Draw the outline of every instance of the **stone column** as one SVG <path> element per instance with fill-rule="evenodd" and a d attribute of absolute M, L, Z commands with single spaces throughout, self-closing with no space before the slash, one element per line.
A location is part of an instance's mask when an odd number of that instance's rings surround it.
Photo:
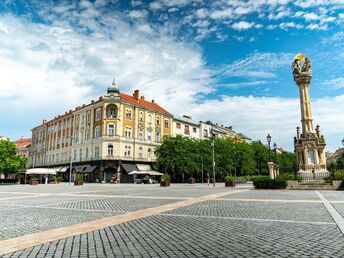
<path fill-rule="evenodd" d="M 275 178 L 274 169 L 274 162 L 268 162 L 267 165 L 268 163 L 268 167 L 270 179 L 274 179 Z"/>

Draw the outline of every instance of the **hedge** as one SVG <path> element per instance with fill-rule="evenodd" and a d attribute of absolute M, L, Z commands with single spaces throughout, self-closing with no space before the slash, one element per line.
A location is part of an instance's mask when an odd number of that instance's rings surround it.
<path fill-rule="evenodd" d="M 254 185 L 256 189 L 285 189 L 287 186 L 287 180 L 282 178 L 270 179 L 270 178 L 266 176 L 262 176 L 260 177 L 255 177 L 253 180 L 253 185 Z"/>

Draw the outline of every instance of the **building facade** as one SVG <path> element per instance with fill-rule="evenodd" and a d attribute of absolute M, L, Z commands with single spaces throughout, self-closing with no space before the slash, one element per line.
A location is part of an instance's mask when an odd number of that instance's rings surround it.
<path fill-rule="evenodd" d="M 174 115 L 173 118 L 173 127 L 172 131 L 174 136 L 180 135 L 184 137 L 188 137 L 198 139 L 200 139 L 200 122 L 193 121 L 191 117 L 189 116 L 183 115 L 182 117 Z"/>
<path fill-rule="evenodd" d="M 27 138 L 21 137 L 21 138 L 14 141 L 14 143 L 16 146 L 17 151 L 17 155 L 20 156 L 29 157 L 31 146 L 32 140 L 31 138 Z"/>
<path fill-rule="evenodd" d="M 30 167 L 52 167 L 61 173 L 69 171 L 71 160 L 74 173 L 81 173 L 88 174 L 87 181 L 92 182 L 110 181 L 113 175 L 122 176 L 122 182 L 127 179 L 126 175 L 131 167 L 136 164 L 148 165 L 155 161 L 154 150 L 160 143 L 164 135 L 172 135 L 172 115 L 152 100 L 147 102 L 137 89 L 131 96 L 119 91 L 114 84 L 108 90 L 108 94 L 86 105 L 80 106 L 48 121 L 44 120 L 42 124 L 32 129 L 32 143 Z"/>

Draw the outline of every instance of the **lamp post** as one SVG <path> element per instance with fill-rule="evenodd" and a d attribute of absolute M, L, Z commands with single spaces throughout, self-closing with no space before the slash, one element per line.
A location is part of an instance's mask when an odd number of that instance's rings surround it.
<path fill-rule="evenodd" d="M 344 147 L 344 137 L 342 140 L 342 144 Z"/>
<path fill-rule="evenodd" d="M 212 150 L 212 160 L 213 176 L 213 187 L 215 187 L 215 159 L 214 155 L 215 139 L 215 135 L 213 131 L 214 130 L 211 130 L 212 134 L 212 140 L 211 144 Z"/>
<path fill-rule="evenodd" d="M 70 143 L 71 148 L 70 159 L 70 163 L 69 178 L 69 185 L 71 185 L 72 168 L 73 160 L 72 156 L 73 154 L 73 141 L 77 138 L 73 137 L 70 137 L 71 142 Z"/>
<path fill-rule="evenodd" d="M 270 145 L 271 141 L 271 136 L 269 133 L 266 138 L 267 138 L 268 145 L 269 149 L 269 162 L 271 162 L 271 149 Z"/>
<path fill-rule="evenodd" d="M 273 147 L 275 155 L 275 163 L 277 160 L 277 145 L 274 141 Z"/>

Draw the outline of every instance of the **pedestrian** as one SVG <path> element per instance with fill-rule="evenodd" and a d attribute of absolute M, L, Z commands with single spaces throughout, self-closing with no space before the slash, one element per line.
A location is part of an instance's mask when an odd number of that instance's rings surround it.
<path fill-rule="evenodd" d="M 210 177 L 209 173 L 206 173 L 206 178 L 208 186 L 210 183 Z"/>

